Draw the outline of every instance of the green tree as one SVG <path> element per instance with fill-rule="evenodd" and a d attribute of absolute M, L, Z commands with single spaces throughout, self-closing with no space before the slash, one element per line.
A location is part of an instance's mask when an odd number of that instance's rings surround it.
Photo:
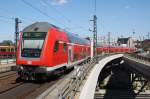
<path fill-rule="evenodd" d="M 3 40 L 2 43 L 9 46 L 14 44 L 13 43 L 11 40 L 10 40 Z"/>

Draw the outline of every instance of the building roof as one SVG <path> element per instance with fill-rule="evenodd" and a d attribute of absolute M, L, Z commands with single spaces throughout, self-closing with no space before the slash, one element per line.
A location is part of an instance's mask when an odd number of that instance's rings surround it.
<path fill-rule="evenodd" d="M 150 39 L 146 39 L 142 42 L 145 43 L 150 43 Z"/>
<path fill-rule="evenodd" d="M 117 42 L 121 44 L 127 44 L 127 43 L 129 39 L 130 38 L 118 38 L 118 41 Z"/>
<path fill-rule="evenodd" d="M 0 43 L 0 46 L 8 46 L 6 44 L 2 43 Z"/>
<path fill-rule="evenodd" d="M 147 50 L 150 50 L 150 39 L 145 39 L 147 40 L 142 41 L 142 47 Z"/>

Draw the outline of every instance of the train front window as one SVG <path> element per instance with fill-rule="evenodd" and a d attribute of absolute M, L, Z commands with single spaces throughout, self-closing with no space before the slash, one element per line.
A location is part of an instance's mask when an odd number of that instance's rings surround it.
<path fill-rule="evenodd" d="M 21 52 L 21 56 L 24 57 L 36 58 L 40 57 L 44 42 L 46 35 L 46 33 L 23 33 L 22 41 Z"/>
<path fill-rule="evenodd" d="M 36 39 L 32 40 L 24 39 L 22 45 L 23 48 L 32 49 L 42 49 L 43 44 L 44 40 L 38 40 Z"/>

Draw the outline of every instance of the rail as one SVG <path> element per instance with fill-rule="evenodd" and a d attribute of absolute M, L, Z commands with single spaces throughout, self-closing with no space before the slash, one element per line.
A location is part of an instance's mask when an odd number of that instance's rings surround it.
<path fill-rule="evenodd" d="M 16 60 L 13 58 L 9 58 L 7 59 L 0 59 L 0 65 L 6 64 L 15 63 Z"/>
<path fill-rule="evenodd" d="M 148 65 L 149 67 L 150 63 L 150 58 L 139 55 L 135 54 L 125 54 L 124 57 L 137 62 Z"/>

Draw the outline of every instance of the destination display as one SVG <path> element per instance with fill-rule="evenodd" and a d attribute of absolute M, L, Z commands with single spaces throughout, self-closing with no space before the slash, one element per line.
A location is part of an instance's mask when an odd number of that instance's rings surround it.
<path fill-rule="evenodd" d="M 36 33 L 32 32 L 34 33 L 30 32 L 27 32 L 23 33 L 23 38 L 45 38 L 46 37 L 46 33 L 45 32 L 41 32 L 37 33 L 36 31 Z"/>

